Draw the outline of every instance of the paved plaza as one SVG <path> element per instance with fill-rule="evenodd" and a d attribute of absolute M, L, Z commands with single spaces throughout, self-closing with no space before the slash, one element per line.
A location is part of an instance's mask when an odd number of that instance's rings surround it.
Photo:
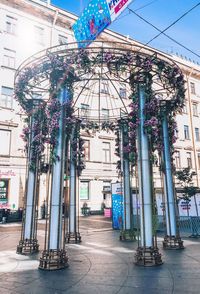
<path fill-rule="evenodd" d="M 119 232 L 112 230 L 110 221 L 104 217 L 96 216 L 91 216 L 87 217 L 82 217 L 80 221 L 80 230 L 82 237 L 82 244 L 71 244 L 68 246 L 69 262 L 69 267 L 64 270 L 54 271 L 50 272 L 46 271 L 38 270 L 38 261 L 39 255 L 35 255 L 30 257 L 18 255 L 15 252 L 20 236 L 20 224 L 0 224 L 0 293 L 11 294 L 19 293 L 38 294 L 59 294 L 63 293 L 72 294 L 111 294 L 127 294 L 150 293 L 154 294 L 158 293 L 162 294 L 169 293 L 200 293 L 200 240 L 196 239 L 184 239 L 185 249 L 180 251 L 161 251 L 162 236 L 158 238 L 159 247 L 163 257 L 164 264 L 157 267 L 139 267 L 134 264 L 134 254 L 137 246 L 137 242 L 119 242 Z M 44 237 L 44 223 L 39 223 L 38 237 L 42 249 Z"/>

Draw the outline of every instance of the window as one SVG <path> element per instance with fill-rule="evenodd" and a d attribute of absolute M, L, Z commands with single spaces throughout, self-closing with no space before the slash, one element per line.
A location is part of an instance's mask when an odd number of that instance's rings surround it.
<path fill-rule="evenodd" d="M 90 160 L 90 141 L 88 140 L 84 140 L 84 152 L 85 160 Z"/>
<path fill-rule="evenodd" d="M 200 141 L 200 139 L 199 128 L 195 128 L 195 133 L 196 141 Z"/>
<path fill-rule="evenodd" d="M 110 119 L 109 118 L 109 109 L 102 108 L 102 118 L 106 120 Z"/>
<path fill-rule="evenodd" d="M 10 16 L 6 16 L 6 32 L 10 34 L 16 35 L 17 19 Z"/>
<path fill-rule="evenodd" d="M 10 145 L 11 135 L 11 131 L 4 130 L 0 130 L 0 143 L 1 141 L 0 155 L 5 156 L 9 156 L 10 154 Z"/>
<path fill-rule="evenodd" d="M 36 26 L 35 27 L 35 39 L 36 43 L 41 44 L 39 45 L 43 45 L 44 43 L 44 29 L 40 27 Z"/>
<path fill-rule="evenodd" d="M 103 181 L 103 191 L 110 192 L 111 190 L 111 182 L 109 181 Z"/>
<path fill-rule="evenodd" d="M 2 87 L 1 92 L 0 102 L 0 106 L 3 107 L 11 109 L 13 108 L 13 89 L 11 88 L 6 87 Z"/>
<path fill-rule="evenodd" d="M 192 168 L 192 157 L 191 152 L 186 152 L 187 166 L 187 167 Z"/>
<path fill-rule="evenodd" d="M 3 62 L 3 66 L 11 68 L 15 68 L 15 67 L 16 51 L 5 48 L 4 49 Z"/>
<path fill-rule="evenodd" d="M 193 109 L 193 114 L 194 116 L 198 116 L 198 104 L 197 103 L 193 103 L 192 105 Z"/>
<path fill-rule="evenodd" d="M 8 198 L 9 184 L 9 179 L 0 179 L 0 202 L 8 202 Z"/>
<path fill-rule="evenodd" d="M 200 153 L 197 153 L 198 167 L 199 170 L 200 168 Z"/>
<path fill-rule="evenodd" d="M 109 142 L 103 142 L 103 162 L 108 163 L 110 163 L 111 159 L 111 147 Z"/>
<path fill-rule="evenodd" d="M 191 82 L 190 81 L 190 86 L 191 94 L 195 94 L 196 93 L 195 88 L 195 83 Z"/>
<path fill-rule="evenodd" d="M 186 114 L 188 113 L 187 104 L 186 102 L 183 108 L 183 113 Z"/>
<path fill-rule="evenodd" d="M 180 156 L 180 151 L 175 151 L 174 156 L 175 160 L 175 164 L 176 168 L 180 168 L 181 167 Z"/>
<path fill-rule="evenodd" d="M 81 103 L 81 116 L 83 117 L 87 117 L 89 114 L 89 106 L 90 105 Z"/>
<path fill-rule="evenodd" d="M 119 94 L 121 98 L 126 99 L 127 98 L 127 94 L 125 85 L 122 85 L 119 89 Z"/>
<path fill-rule="evenodd" d="M 60 45 L 64 45 L 68 43 L 68 38 L 67 37 L 62 35 L 58 35 L 58 41 Z"/>
<path fill-rule="evenodd" d="M 101 93 L 108 94 L 109 94 L 108 82 L 106 81 L 102 81 L 101 86 Z"/>
<path fill-rule="evenodd" d="M 80 196 L 80 200 L 89 200 L 89 181 L 80 181 L 80 194 L 79 194 Z"/>
<path fill-rule="evenodd" d="M 188 139 L 190 139 L 189 132 L 189 126 L 185 125 L 184 126 L 184 139 L 190 140 Z"/>

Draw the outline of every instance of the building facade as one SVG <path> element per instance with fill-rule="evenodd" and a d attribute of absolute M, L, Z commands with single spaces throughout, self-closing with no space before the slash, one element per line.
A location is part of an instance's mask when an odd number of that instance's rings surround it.
<path fill-rule="evenodd" d="M 0 126 L 0 207 L 15 209 L 23 206 L 23 199 L 25 191 L 26 159 L 24 143 L 20 137 L 24 123 L 25 115 L 13 97 L 14 81 L 17 69 L 24 60 L 39 51 L 61 44 L 67 44 L 75 41 L 71 27 L 77 18 L 75 15 L 51 5 L 49 1 L 29 0 L 15 0 L 11 1 L 1 0 L 0 6 Z M 98 132 L 89 133 L 83 131 L 82 136 L 85 141 L 85 153 L 86 167 L 78 181 L 79 203 L 80 208 L 86 202 L 92 211 L 100 211 L 103 205 L 111 207 L 111 184 L 119 180 L 116 170 L 115 139 L 114 133 Z M 177 168 L 191 167 L 196 173 L 195 183 L 199 188 L 200 174 L 200 66 L 188 60 L 175 56 L 169 56 L 178 64 L 185 74 L 186 84 L 186 105 L 181 115 L 177 115 L 178 130 L 176 135 L 178 139 L 175 145 L 174 161 Z M 114 42 L 126 42 L 137 44 L 137 42 L 110 30 L 106 30 L 100 35 L 99 40 Z M 46 175 L 42 174 L 39 199 L 39 207 L 44 202 L 46 195 Z M 122 84 L 119 88 L 119 93 L 125 104 L 128 103 L 128 94 L 126 88 Z M 155 168 L 154 172 L 155 186 L 158 191 L 162 188 L 159 171 Z M 107 84 L 102 82 L 100 91 L 106 96 L 113 96 Z M 81 104 L 82 114 L 86 114 L 90 106 L 84 99 Z M 102 105 L 101 111 L 103 116 L 110 117 L 109 109 Z M 115 103 L 117 103 L 117 97 L 111 97 Z"/>

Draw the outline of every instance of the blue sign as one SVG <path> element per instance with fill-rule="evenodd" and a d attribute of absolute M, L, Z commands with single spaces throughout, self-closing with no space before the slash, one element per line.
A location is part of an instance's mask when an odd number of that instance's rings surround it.
<path fill-rule="evenodd" d="M 121 183 L 115 183 L 113 184 L 112 185 L 112 223 L 113 229 L 122 229 L 123 225 L 123 201 L 122 188 Z"/>
<path fill-rule="evenodd" d="M 88 5 L 83 11 L 80 17 L 72 27 L 73 28 L 76 40 L 79 42 L 86 41 L 83 43 L 79 43 L 79 48 L 87 47 L 92 41 L 96 39 L 96 38 L 111 22 L 111 18 L 109 8 L 106 0 L 92 0 Z"/>

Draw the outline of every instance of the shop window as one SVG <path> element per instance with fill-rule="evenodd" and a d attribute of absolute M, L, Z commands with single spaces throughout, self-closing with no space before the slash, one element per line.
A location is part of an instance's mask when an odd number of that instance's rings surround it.
<path fill-rule="evenodd" d="M 80 190 L 79 194 L 80 196 L 80 200 L 89 200 L 89 181 L 80 181 L 80 187 L 79 192 Z"/>
<path fill-rule="evenodd" d="M 1 144 L 0 153 L 1 156 L 8 156 L 10 155 L 10 151 L 11 135 L 11 131 L 6 130 L 2 130 L 1 128 L 0 133 L 0 140 Z"/>
<path fill-rule="evenodd" d="M 11 88 L 6 87 L 2 86 L 1 90 L 0 105 L 2 107 L 12 109 L 13 107 L 13 89 Z"/>
<path fill-rule="evenodd" d="M 4 202 L 2 203 L 6 203 L 5 202 L 7 203 L 8 202 L 8 198 L 9 184 L 9 179 L 0 179 L 0 203 Z"/>
<path fill-rule="evenodd" d="M 4 47 L 3 58 L 3 66 L 11 68 L 15 68 L 16 55 L 16 51 L 5 48 Z"/>

